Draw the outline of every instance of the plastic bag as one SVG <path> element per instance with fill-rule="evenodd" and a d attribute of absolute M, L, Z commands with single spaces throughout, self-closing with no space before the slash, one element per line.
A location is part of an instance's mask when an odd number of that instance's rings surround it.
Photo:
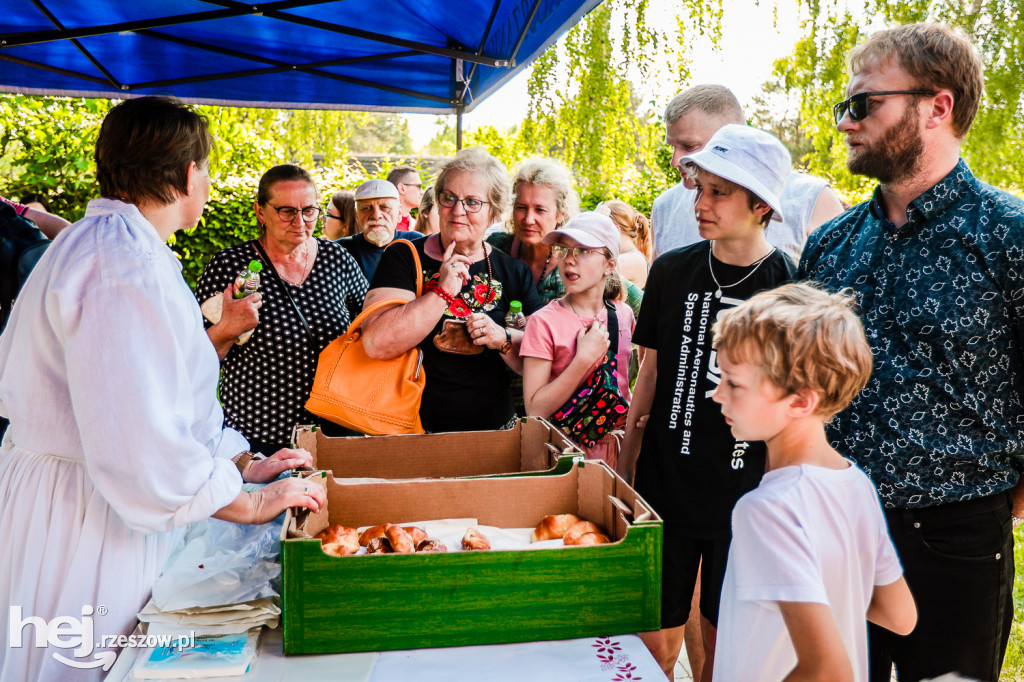
<path fill-rule="evenodd" d="M 272 522 L 260 525 L 241 525 L 212 518 L 189 526 L 181 543 L 172 553 L 164 570 L 152 588 L 152 601 L 163 611 L 194 607 L 203 607 L 244 602 L 264 597 L 275 597 L 279 594 L 270 583 L 280 575 L 279 540 L 284 515 Z"/>

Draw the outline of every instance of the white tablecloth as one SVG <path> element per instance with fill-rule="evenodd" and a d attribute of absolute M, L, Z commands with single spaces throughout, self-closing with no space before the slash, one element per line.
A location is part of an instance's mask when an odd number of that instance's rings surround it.
<path fill-rule="evenodd" d="M 621 682 L 637 680 L 660 682 L 665 679 L 662 671 L 639 638 L 633 635 L 496 645 L 347 654 L 283 656 L 280 630 L 264 630 L 260 640 L 259 655 L 248 673 L 244 677 L 215 678 L 224 682 L 317 682 L 321 680 L 335 682 L 445 682 L 458 681 L 520 682 L 524 680 L 536 682 Z M 110 672 L 107 682 L 131 681 L 130 672 L 135 652 L 124 650 Z"/>

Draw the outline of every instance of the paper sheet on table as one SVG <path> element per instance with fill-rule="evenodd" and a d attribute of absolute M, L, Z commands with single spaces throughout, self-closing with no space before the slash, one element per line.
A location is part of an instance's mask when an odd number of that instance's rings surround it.
<path fill-rule="evenodd" d="M 271 628 L 277 627 L 281 610 L 271 599 L 260 599 L 249 602 L 212 607 L 200 607 L 183 609 L 175 611 L 160 611 L 151 599 L 138 615 L 140 621 L 155 625 L 165 626 L 175 629 L 175 634 L 193 632 L 200 634 L 229 634 L 243 632 L 251 628 L 266 625 Z"/>

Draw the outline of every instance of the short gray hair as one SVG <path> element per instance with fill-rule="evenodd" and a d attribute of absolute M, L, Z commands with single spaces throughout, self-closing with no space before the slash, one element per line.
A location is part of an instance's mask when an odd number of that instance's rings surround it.
<path fill-rule="evenodd" d="M 669 126 L 692 111 L 699 110 L 710 116 L 717 118 L 722 124 L 733 123 L 745 125 L 746 121 L 741 105 L 731 90 L 724 86 L 712 84 L 704 84 L 691 87 L 676 95 L 667 105 L 664 116 L 664 123 Z"/>
<path fill-rule="evenodd" d="M 547 158 L 533 158 L 523 161 L 517 170 L 512 182 L 513 204 L 518 198 L 521 186 L 525 184 L 540 186 L 550 188 L 555 196 L 558 219 L 556 226 L 560 226 L 576 215 L 579 211 L 580 199 L 578 194 L 574 188 L 572 175 L 567 166 L 553 159 Z"/>
<path fill-rule="evenodd" d="M 507 169 L 482 147 L 469 147 L 461 150 L 441 168 L 435 183 L 435 197 L 445 192 L 447 184 L 453 176 L 462 173 L 468 173 L 482 176 L 488 187 L 487 193 L 490 208 L 489 217 L 491 223 L 497 223 L 507 211 L 510 203 L 511 186 Z"/>

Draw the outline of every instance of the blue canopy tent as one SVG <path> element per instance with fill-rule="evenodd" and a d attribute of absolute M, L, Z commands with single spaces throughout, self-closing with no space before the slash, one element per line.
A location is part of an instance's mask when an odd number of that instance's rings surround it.
<path fill-rule="evenodd" d="M 461 116 L 524 68 L 601 0 L 282 0 L 264 3 L 227 0 L 3 0 L 0 24 L 0 92 L 112 98 L 148 94 L 169 94 L 194 103 L 257 107 L 336 109 L 458 114 L 461 134 Z"/>

